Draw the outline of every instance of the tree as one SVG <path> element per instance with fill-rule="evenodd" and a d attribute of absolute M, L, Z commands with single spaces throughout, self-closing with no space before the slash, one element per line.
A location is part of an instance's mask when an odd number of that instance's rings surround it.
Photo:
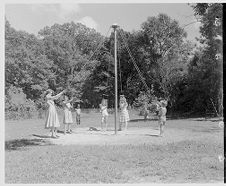
<path fill-rule="evenodd" d="M 187 66 L 189 58 L 191 55 L 194 45 L 194 44 L 185 40 L 187 34 L 186 33 L 183 28 L 181 28 L 176 20 L 173 20 L 168 16 L 164 14 L 160 14 L 156 17 L 149 17 L 143 24 L 142 22 L 141 31 L 137 35 L 137 37 L 140 55 L 141 56 L 140 61 L 142 61 L 143 70 L 146 81 L 149 87 L 154 86 L 154 94 L 158 97 L 163 97 L 169 100 L 171 106 L 176 100 L 176 96 L 174 90 L 178 84 L 178 82 L 182 81 L 187 72 Z"/>
<path fill-rule="evenodd" d="M 222 49 L 222 39 L 221 41 L 222 35 L 222 4 L 216 3 L 206 4 L 208 3 L 199 3 L 192 6 L 197 17 L 198 17 L 202 24 L 200 28 L 200 32 L 202 36 L 199 41 L 205 46 L 201 54 L 198 58 L 193 60 L 191 66 L 195 66 L 194 62 L 198 63 L 197 70 L 192 69 L 196 67 L 191 68 L 189 73 L 191 77 L 199 77 L 196 79 L 192 79 L 191 81 L 195 82 L 199 82 L 200 86 L 196 87 L 190 86 L 191 89 L 195 89 L 195 91 L 200 91 L 200 88 L 203 92 L 202 96 L 198 99 L 202 100 L 200 106 L 205 107 L 210 101 L 216 113 L 217 114 L 222 113 L 223 84 L 223 79 L 222 81 L 223 73 L 222 68 L 223 62 L 222 58 L 223 54 Z M 193 83 L 193 85 L 196 84 L 198 83 Z"/>
<path fill-rule="evenodd" d="M 50 27 L 46 27 L 39 32 L 39 37 L 43 39 L 45 53 L 49 60 L 52 60 L 54 64 L 51 70 L 54 72 L 55 76 L 53 80 L 53 89 L 63 89 L 67 88 L 70 93 L 74 96 L 78 98 L 82 96 L 82 86 L 84 85 L 85 79 L 89 77 L 94 69 L 98 62 L 93 59 L 89 59 L 92 55 L 98 45 L 103 38 L 99 33 L 92 29 L 90 29 L 83 25 L 79 23 L 76 24 L 73 22 L 69 23 L 66 23 L 62 25 L 56 24 Z"/>
<path fill-rule="evenodd" d="M 43 91 L 47 89 L 49 85 L 47 80 L 53 76 L 54 76 L 50 69 L 52 65 L 52 61 L 46 58 L 43 49 L 42 42 L 37 39 L 34 35 L 26 33 L 27 32 L 17 31 L 11 27 L 8 21 L 6 19 L 5 26 L 5 71 L 6 93 L 8 88 L 12 85 L 16 87 L 21 88 L 26 95 L 28 99 L 32 99 L 35 100 L 39 98 Z"/>
<path fill-rule="evenodd" d="M 169 99 L 169 106 L 170 106 L 176 103 L 176 99 L 178 94 L 178 91 L 174 91 L 179 89 L 178 88 L 177 86 L 181 84 L 187 76 L 188 70 L 188 66 L 191 56 L 192 58 L 193 53 L 192 51 L 195 46 L 194 44 L 188 41 L 182 43 L 179 48 L 175 48 L 173 52 L 173 54 L 165 56 L 164 58 L 160 58 L 158 61 L 158 77 L 160 78 L 156 78 L 156 80 L 160 86 L 162 94 L 162 97 L 165 97 L 168 101 Z"/>
<path fill-rule="evenodd" d="M 99 104 L 104 94 L 107 95 L 108 99 L 108 103 L 109 107 L 113 106 L 114 104 L 114 59 L 112 55 L 108 53 L 103 53 L 103 51 L 101 51 L 99 56 L 98 59 L 99 63 L 98 64 L 89 77 L 87 78 L 83 87 L 83 91 L 82 98 L 87 101 L 87 106 L 92 106 L 99 107 Z"/>

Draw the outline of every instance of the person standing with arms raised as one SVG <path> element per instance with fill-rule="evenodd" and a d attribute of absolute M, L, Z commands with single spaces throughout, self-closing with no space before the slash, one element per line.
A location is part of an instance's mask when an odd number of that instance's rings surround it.
<path fill-rule="evenodd" d="M 58 94 L 54 96 L 51 94 L 53 94 L 53 90 L 49 89 L 47 91 L 46 99 L 48 106 L 48 111 L 46 120 L 45 124 L 45 128 L 47 129 L 51 129 L 51 137 L 54 138 L 60 137 L 56 135 L 57 131 L 55 130 L 60 127 L 60 123 L 58 118 L 57 109 L 56 111 L 54 100 L 58 99 L 65 91 L 66 90 L 64 90 Z"/>

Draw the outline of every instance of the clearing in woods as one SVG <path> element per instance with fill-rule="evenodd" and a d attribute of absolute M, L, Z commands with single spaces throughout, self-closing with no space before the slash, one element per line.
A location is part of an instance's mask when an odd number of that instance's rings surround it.
<path fill-rule="evenodd" d="M 48 137 L 50 131 L 43 129 L 45 120 L 6 121 L 5 130 L 6 148 L 5 155 L 5 177 L 6 183 L 175 183 L 204 183 L 219 182 L 223 183 L 224 169 L 224 164 L 220 157 L 223 155 L 223 129 L 219 127 L 219 120 L 215 119 L 205 120 L 201 118 L 189 119 L 168 120 L 166 125 L 164 137 L 158 137 L 159 134 L 157 121 L 152 120 L 144 121 L 136 114 L 130 113 L 131 120 L 127 131 L 121 131 L 114 135 L 114 117 L 112 114 L 109 119 L 109 130 L 105 132 L 101 131 L 89 131 L 89 127 L 94 127 L 100 129 L 100 113 L 91 113 L 87 114 L 83 113 L 80 126 L 73 125 L 73 133 L 64 135 L 62 125 L 58 133 L 60 139 L 52 139 Z"/>

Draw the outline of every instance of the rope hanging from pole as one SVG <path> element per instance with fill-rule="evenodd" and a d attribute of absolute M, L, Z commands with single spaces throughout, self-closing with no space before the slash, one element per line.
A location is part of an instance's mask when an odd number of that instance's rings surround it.
<path fill-rule="evenodd" d="M 147 85 L 143 77 L 142 73 L 139 69 L 136 63 L 134 58 L 133 57 L 129 48 L 125 40 L 125 38 L 121 30 L 119 30 L 119 33 L 121 36 L 125 46 L 129 54 L 130 58 L 131 58 L 135 68 L 136 68 L 137 71 L 139 76 L 145 87 L 147 91 L 151 92 L 149 87 Z"/>

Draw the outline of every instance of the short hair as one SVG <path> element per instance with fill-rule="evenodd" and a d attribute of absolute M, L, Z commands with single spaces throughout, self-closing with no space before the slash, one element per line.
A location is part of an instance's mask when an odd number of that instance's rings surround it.
<path fill-rule="evenodd" d="M 167 105 L 167 101 L 165 100 L 161 100 L 160 102 L 162 106 L 166 107 Z"/>
<path fill-rule="evenodd" d="M 107 104 L 107 99 L 102 99 L 102 100 L 101 104 L 104 105 L 108 106 L 107 105 L 108 103 Z"/>
<path fill-rule="evenodd" d="M 120 101 L 122 101 L 126 102 L 127 101 L 124 95 L 120 95 Z"/>
<path fill-rule="evenodd" d="M 53 90 L 52 89 L 48 89 L 47 88 L 46 93 L 53 93 Z"/>

